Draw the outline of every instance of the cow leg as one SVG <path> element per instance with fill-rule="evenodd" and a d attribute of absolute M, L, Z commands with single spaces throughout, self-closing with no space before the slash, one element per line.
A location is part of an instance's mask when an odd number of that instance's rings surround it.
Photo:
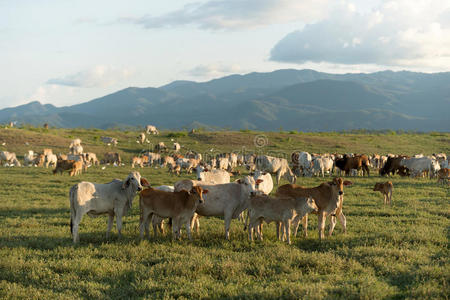
<path fill-rule="evenodd" d="M 232 216 L 232 214 L 230 213 L 226 213 L 224 216 L 225 235 L 225 237 L 228 241 L 230 238 L 230 232 L 229 234 L 230 227 Z"/>
<path fill-rule="evenodd" d="M 328 235 L 331 236 L 333 231 L 334 231 L 335 226 L 337 222 L 336 217 L 337 216 L 331 216 L 330 220 L 329 233 Z"/>
<path fill-rule="evenodd" d="M 287 219 L 289 220 L 283 222 L 284 231 L 285 233 L 288 244 L 291 244 L 290 237 L 290 232 L 291 220 Z"/>
<path fill-rule="evenodd" d="M 292 223 L 294 230 L 294 236 L 298 235 L 297 234 L 298 228 L 301 220 L 298 215 L 293 219 Z"/>
<path fill-rule="evenodd" d="M 110 238 L 109 237 L 110 232 L 112 228 L 114 219 L 114 214 L 109 214 L 108 217 L 108 222 L 106 235 L 106 239 Z"/>
<path fill-rule="evenodd" d="M 280 240 L 281 240 L 281 234 L 280 230 L 281 226 L 281 222 L 275 222 L 276 228 L 277 239 Z"/>
<path fill-rule="evenodd" d="M 186 224 L 186 229 L 189 241 L 190 240 L 192 240 L 191 233 L 191 223 L 190 218 L 188 218 L 185 224 Z"/>
<path fill-rule="evenodd" d="M 115 211 L 116 219 L 116 225 L 119 239 L 121 237 L 122 223 L 122 213 L 117 211 L 116 213 Z"/>
<path fill-rule="evenodd" d="M 302 219 L 302 227 L 305 239 L 308 235 L 308 215 L 306 214 Z M 298 230 L 298 226 L 297 224 L 297 228 Z"/>
<path fill-rule="evenodd" d="M 276 175 L 276 181 L 278 187 L 279 185 L 279 184 L 281 177 L 281 171 L 279 170 Z"/>
<path fill-rule="evenodd" d="M 323 238 L 325 237 L 324 234 L 325 228 L 326 214 L 325 212 L 319 212 L 318 219 L 318 224 L 319 240 L 325 239 Z"/>
<path fill-rule="evenodd" d="M 79 236 L 78 232 L 79 228 L 79 223 L 80 225 L 83 216 L 82 215 L 80 211 L 76 216 L 74 220 L 73 221 L 72 228 L 73 242 L 75 243 L 79 243 Z"/>
<path fill-rule="evenodd" d="M 343 213 L 342 211 L 338 216 L 338 218 L 340 222 L 341 226 L 342 224 L 344 235 L 346 232 L 346 218 L 344 214 Z"/>

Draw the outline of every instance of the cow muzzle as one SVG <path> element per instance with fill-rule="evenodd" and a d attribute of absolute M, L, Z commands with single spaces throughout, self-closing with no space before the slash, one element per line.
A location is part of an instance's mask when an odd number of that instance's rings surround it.
<path fill-rule="evenodd" d="M 142 187 L 138 187 L 137 190 L 138 191 L 142 191 Z"/>
<path fill-rule="evenodd" d="M 339 191 L 338 193 L 339 195 L 343 195 L 343 191 Z"/>

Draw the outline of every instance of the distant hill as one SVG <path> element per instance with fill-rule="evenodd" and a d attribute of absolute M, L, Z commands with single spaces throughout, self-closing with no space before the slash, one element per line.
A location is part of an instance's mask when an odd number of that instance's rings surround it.
<path fill-rule="evenodd" d="M 424 131 L 450 131 L 450 73 L 437 73 L 431 74 L 402 71 L 398 72 L 386 71 L 367 74 L 331 74 L 318 72 L 311 70 L 294 70 L 290 69 L 264 73 L 252 73 L 244 75 L 233 75 L 205 82 L 177 81 L 158 88 L 139 88 L 131 87 L 106 96 L 83 103 L 66 107 L 56 107 L 52 105 L 43 105 L 36 101 L 22 106 L 0 110 L 0 122 L 19 121 L 17 122 L 39 125 L 46 123 L 58 127 L 87 127 L 106 128 L 114 126 L 142 126 L 146 124 L 153 124 L 162 128 L 177 128 L 198 126 L 242 129 L 277 130 L 281 127 L 286 130 L 317 131 L 342 130 L 363 128 L 370 129 L 398 129 Z"/>

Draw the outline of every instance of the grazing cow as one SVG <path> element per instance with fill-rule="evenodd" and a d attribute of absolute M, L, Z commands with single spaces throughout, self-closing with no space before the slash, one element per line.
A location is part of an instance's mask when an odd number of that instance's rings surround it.
<path fill-rule="evenodd" d="M 433 161 L 431 158 L 425 157 L 414 157 L 410 158 L 404 158 L 400 161 L 400 165 L 409 169 L 411 173 L 410 177 L 415 177 L 425 171 L 429 173 L 431 178 L 432 177 L 433 171 Z M 435 165 L 439 166 L 438 162 Z"/>
<path fill-rule="evenodd" d="M 36 156 L 36 155 L 33 150 L 29 150 L 24 156 L 24 166 L 33 166 L 35 162 Z"/>
<path fill-rule="evenodd" d="M 450 169 L 448 168 L 443 168 L 439 170 L 437 174 L 438 179 L 438 183 L 442 183 L 445 184 L 446 182 L 448 183 L 450 175 Z"/>
<path fill-rule="evenodd" d="M 218 157 L 217 164 L 217 168 L 223 170 L 228 170 L 229 162 L 229 158 L 225 157 L 220 157 L 219 159 Z"/>
<path fill-rule="evenodd" d="M 62 176 L 63 171 L 69 171 L 69 174 L 71 174 L 73 169 L 74 169 L 74 165 L 75 161 L 73 160 L 58 160 L 55 168 L 53 171 L 54 176 L 59 171 Z"/>
<path fill-rule="evenodd" d="M 144 167 L 144 163 L 142 157 L 133 157 L 131 163 L 131 167 L 134 168 L 136 164 L 142 168 Z"/>
<path fill-rule="evenodd" d="M 122 222 L 122 218 L 132 206 L 132 201 L 135 196 L 137 191 L 141 191 L 143 186 L 149 186 L 148 182 L 145 178 L 141 177 L 140 173 L 135 171 L 130 173 L 124 181 L 116 179 L 106 184 L 102 184 L 87 182 L 82 182 L 72 186 L 69 193 L 71 217 L 70 225 L 74 243 L 79 243 L 78 228 L 83 216 L 86 214 L 91 217 L 96 217 L 103 214 L 108 214 L 109 217 L 106 235 L 107 239 L 110 233 L 114 219 L 116 215 L 116 224 L 119 237 L 121 236 Z"/>
<path fill-rule="evenodd" d="M 44 165 L 45 159 L 45 155 L 43 154 L 39 154 L 34 160 L 33 164 L 36 166 L 41 167 L 45 166 Z"/>
<path fill-rule="evenodd" d="M 104 163 L 110 163 L 118 165 L 122 164 L 121 163 L 121 159 L 119 153 L 110 152 L 106 152 L 104 156 Z"/>
<path fill-rule="evenodd" d="M 399 163 L 405 158 L 410 158 L 407 156 L 402 156 L 394 157 L 388 156 L 386 162 L 380 170 L 379 173 L 381 176 L 390 175 L 391 173 L 392 177 L 396 172 L 407 173 L 410 171 Z"/>
<path fill-rule="evenodd" d="M 162 167 L 166 167 L 164 166 L 171 165 L 173 168 L 176 164 L 176 163 L 173 157 L 171 156 L 166 156 L 162 158 L 161 168 Z"/>
<path fill-rule="evenodd" d="M 333 161 L 330 157 L 326 157 L 316 156 L 312 161 L 312 173 L 317 176 L 317 175 L 321 175 L 323 177 L 326 175 L 324 174 L 328 172 L 331 174 L 334 165 Z"/>
<path fill-rule="evenodd" d="M 100 164 L 98 159 L 97 158 L 96 154 L 91 152 L 87 152 L 86 154 L 85 152 L 85 161 L 86 163 L 90 163 L 92 165 L 98 165 Z"/>
<path fill-rule="evenodd" d="M 141 132 L 137 138 L 137 140 L 140 144 L 144 144 L 144 143 L 146 139 L 145 133 Z"/>
<path fill-rule="evenodd" d="M 197 180 L 205 182 L 213 183 L 217 184 L 228 183 L 230 182 L 230 175 L 227 171 L 218 169 L 213 170 L 209 170 L 199 165 L 193 170 L 195 171 L 197 176 Z"/>
<path fill-rule="evenodd" d="M 4 163 L 8 163 L 9 165 L 20 166 L 22 165 L 20 163 L 16 156 L 16 154 L 12 152 L 2 151 L 0 153 L 0 164 L 3 165 Z"/>
<path fill-rule="evenodd" d="M 159 153 L 168 152 L 168 148 L 167 147 L 164 143 L 165 142 L 160 142 L 154 146 L 154 152 Z"/>
<path fill-rule="evenodd" d="M 391 205 L 393 189 L 393 185 L 391 181 L 386 181 L 388 182 L 380 183 L 376 183 L 373 189 L 373 191 L 379 191 L 384 197 L 384 204 L 388 204 Z"/>
<path fill-rule="evenodd" d="M 331 215 L 329 235 L 330 237 L 336 224 L 336 217 L 338 217 L 344 229 L 344 234 L 346 231 L 346 218 L 342 211 L 343 201 L 343 190 L 344 186 L 351 185 L 353 182 L 345 181 L 341 177 L 337 178 L 334 178 L 332 182 L 323 183 L 317 187 L 311 188 L 307 188 L 292 184 L 283 185 L 278 188 L 276 194 L 278 196 L 284 196 L 296 198 L 311 197 L 313 198 L 318 208 L 318 223 L 319 239 L 321 240 L 324 238 L 325 222 L 328 215 Z M 305 236 L 307 236 L 307 226 L 308 216 L 306 215 L 303 219 L 303 223 Z M 293 225 L 298 227 L 298 223 Z M 301 219 L 297 219 L 298 222 Z"/>
<path fill-rule="evenodd" d="M 173 142 L 173 150 L 176 152 L 178 152 L 181 148 L 180 144 L 175 142 L 174 144 Z"/>
<path fill-rule="evenodd" d="M 115 138 L 103 136 L 101 136 L 101 141 L 106 144 L 109 145 L 117 146 L 118 142 L 119 141 Z"/>
<path fill-rule="evenodd" d="M 146 155 L 144 156 L 148 157 L 147 159 L 147 163 L 149 166 L 153 166 L 160 165 L 162 160 L 161 155 L 162 154 L 152 152 L 148 152 L 144 154 Z"/>
<path fill-rule="evenodd" d="M 151 125 L 146 125 L 146 133 L 149 134 L 158 135 L 159 133 L 159 132 L 155 126 Z"/>
<path fill-rule="evenodd" d="M 172 218 L 173 222 L 172 226 L 174 238 L 180 239 L 180 230 L 182 225 L 185 224 L 188 237 L 191 240 L 191 220 L 198 205 L 204 203 L 203 194 L 207 194 L 208 190 L 203 189 L 198 186 L 193 186 L 189 192 L 185 191 L 172 192 L 168 192 L 150 188 L 143 190 L 140 194 L 139 202 L 140 204 L 140 234 L 141 240 L 144 236 L 144 230 L 147 237 L 149 233 L 148 227 L 149 225 L 150 216 L 156 215 L 163 218 Z"/>
<path fill-rule="evenodd" d="M 295 217 L 302 218 L 313 211 L 318 210 L 318 208 L 312 198 L 272 197 L 265 195 L 258 195 L 254 196 L 251 196 L 249 202 L 247 220 L 249 220 L 248 231 L 248 237 L 250 241 L 253 241 L 253 232 L 256 231 L 259 239 L 262 240 L 263 238 L 262 230 L 257 229 L 261 227 L 262 221 L 269 223 L 273 221 L 282 224 L 282 229 L 286 236 L 288 244 L 291 244 L 290 237 L 290 227 L 291 223 Z M 277 237 L 280 238 L 281 234 Z"/>
<path fill-rule="evenodd" d="M 172 174 L 175 174 L 179 176 L 181 172 L 181 166 L 179 165 L 169 165 L 168 172 Z"/>
<path fill-rule="evenodd" d="M 56 167 L 58 159 L 57 156 L 57 155 L 53 154 L 45 156 L 45 160 L 44 164 L 46 168 L 48 168 L 50 164 L 51 165 L 55 167 Z"/>
<path fill-rule="evenodd" d="M 255 161 L 256 165 L 256 169 L 274 174 L 276 174 L 276 181 L 278 186 L 281 178 L 281 177 L 285 177 L 290 183 L 295 183 L 296 177 L 290 168 L 286 159 L 274 157 L 263 155 L 257 157 Z"/>
<path fill-rule="evenodd" d="M 335 164 L 340 170 L 344 171 L 346 176 L 350 175 L 351 170 L 357 170 L 359 171 L 362 167 L 363 171 L 363 176 L 367 173 L 368 176 L 370 176 L 370 172 L 368 167 L 369 165 L 369 160 L 367 155 L 357 155 L 350 157 L 349 155 L 345 154 L 342 158 L 336 159 Z"/>
<path fill-rule="evenodd" d="M 198 166 L 199 162 L 198 160 L 191 158 L 181 158 L 177 160 L 176 164 L 180 166 L 181 169 L 185 169 L 187 174 L 190 174 L 194 168 Z"/>
<path fill-rule="evenodd" d="M 225 235 L 226 239 L 230 238 L 229 232 L 231 220 L 239 217 L 239 215 L 248 207 L 248 200 L 251 193 L 255 193 L 255 186 L 245 178 L 232 183 L 220 184 L 216 184 L 204 183 L 200 181 L 188 180 L 183 180 L 174 184 L 175 191 L 188 190 L 194 186 L 198 186 L 208 190 L 208 193 L 205 204 L 199 205 L 196 210 L 196 213 L 201 216 L 224 216 L 225 226 Z M 195 217 L 192 222 L 192 225 L 196 223 Z"/>

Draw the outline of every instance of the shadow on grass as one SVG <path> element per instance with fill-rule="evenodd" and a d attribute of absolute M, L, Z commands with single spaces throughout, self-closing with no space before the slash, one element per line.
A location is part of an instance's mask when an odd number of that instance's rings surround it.
<path fill-rule="evenodd" d="M 38 215 L 42 215 L 42 217 L 56 216 L 65 215 L 70 216 L 70 212 L 69 208 L 53 208 L 39 207 L 34 208 L 20 209 L 15 208 L 11 209 L 5 208 L 0 209 L 0 218 L 5 217 L 35 217 Z"/>

